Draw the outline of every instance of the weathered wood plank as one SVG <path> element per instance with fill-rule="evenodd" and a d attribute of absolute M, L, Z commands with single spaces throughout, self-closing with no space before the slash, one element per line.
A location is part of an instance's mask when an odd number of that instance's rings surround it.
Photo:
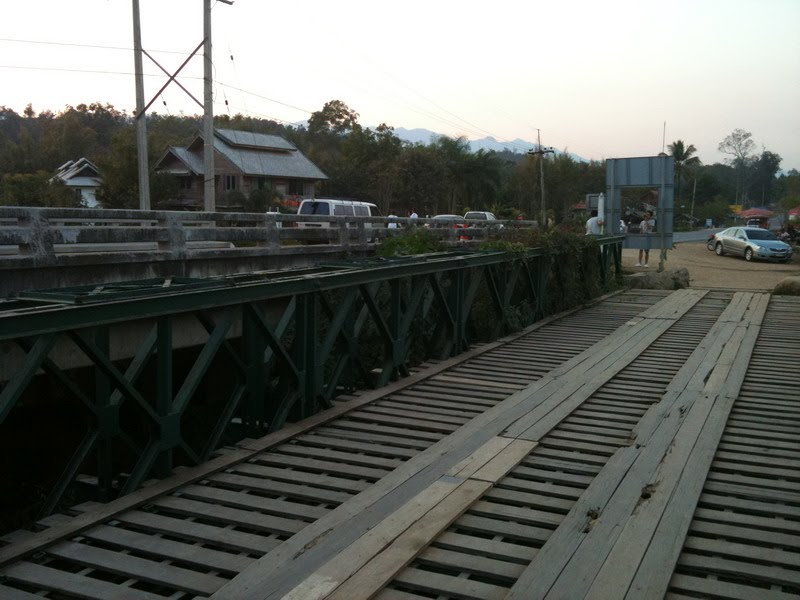
<path fill-rule="evenodd" d="M 166 559 L 172 559 L 214 571 L 218 570 L 230 573 L 238 573 L 250 565 L 255 559 L 246 556 L 238 555 L 203 547 L 199 545 L 180 542 L 121 528 L 102 525 L 84 532 L 83 536 L 89 539 L 115 545 Z"/>
<path fill-rule="evenodd" d="M 485 481 L 467 480 L 404 532 L 387 548 L 368 562 L 329 596 L 330 600 L 351 600 L 355 598 L 369 599 L 385 586 L 429 544 L 438 534 L 444 530 L 476 500 L 491 485 Z"/>
<path fill-rule="evenodd" d="M 283 596 L 284 600 L 302 600 L 325 597 L 331 593 L 346 579 L 359 569 L 376 554 L 382 551 L 407 529 L 445 498 L 456 491 L 463 482 L 461 479 L 449 478 L 440 480 L 421 492 L 395 511 L 389 514 L 374 527 L 345 548 L 340 554 L 309 575 L 300 583 Z"/>
<path fill-rule="evenodd" d="M 480 538 L 447 531 L 436 538 L 436 546 L 456 551 L 461 553 L 474 554 L 482 557 L 486 557 L 509 562 L 514 562 L 524 566 L 535 556 L 537 550 L 529 546 L 489 539 Z"/>
<path fill-rule="evenodd" d="M 429 592 L 447 594 L 466 600 L 503 600 L 507 592 L 507 588 L 484 583 L 478 581 L 441 574 L 414 568 L 408 568 L 397 575 L 396 582 L 416 589 Z"/>
<path fill-rule="evenodd" d="M 784 593 L 775 589 L 767 589 L 763 587 L 723 581 L 716 579 L 710 579 L 684 574 L 674 574 L 669 585 L 671 590 L 685 591 L 691 593 L 693 598 L 701 597 L 708 598 L 724 598 L 732 600 L 753 600 L 757 598 L 761 600 L 796 600 L 796 595 L 789 593 Z M 672 598 L 673 594 L 669 593 L 666 598 Z"/>
<path fill-rule="evenodd" d="M 251 476 L 239 475 L 231 473 L 220 473 L 209 478 L 209 481 L 232 486 L 245 490 L 249 489 L 283 495 L 288 497 L 328 504 L 338 505 L 352 498 L 354 494 L 344 492 L 290 483 Z"/>
<path fill-rule="evenodd" d="M 265 554 L 277 546 L 279 542 L 277 538 L 271 538 L 233 530 L 223 527 L 217 527 L 182 519 L 132 510 L 119 515 L 116 520 L 125 524 L 139 527 L 151 531 L 180 537 L 235 550 L 260 555 Z"/>
<path fill-rule="evenodd" d="M 49 590 L 66 594 L 89 600 L 163 600 L 163 596 L 122 586 L 79 574 L 67 572 L 33 563 L 21 561 L 7 567 L 2 572 L 4 576 L 13 581 L 28 584 L 38 589 Z"/>
<path fill-rule="evenodd" d="M 229 580 L 214 575 L 206 574 L 157 561 L 144 559 L 120 552 L 114 552 L 84 544 L 69 542 L 63 542 L 48 549 L 48 554 L 63 559 L 92 568 L 180 590 L 185 592 L 210 595 Z"/>
<path fill-rule="evenodd" d="M 153 500 L 154 505 L 191 516 L 263 531 L 279 535 L 291 535 L 301 530 L 306 525 L 300 521 L 274 516 L 264 515 L 254 511 L 237 509 L 221 505 L 195 501 L 175 496 L 167 496 Z"/>

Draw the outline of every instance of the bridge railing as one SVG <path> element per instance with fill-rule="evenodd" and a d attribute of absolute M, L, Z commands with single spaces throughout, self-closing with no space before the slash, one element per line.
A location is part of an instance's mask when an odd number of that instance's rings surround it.
<path fill-rule="evenodd" d="M 221 445 L 265 433 L 331 405 L 334 398 L 354 390 L 380 386 L 405 375 L 416 362 L 456 355 L 478 341 L 490 340 L 535 321 L 547 312 L 547 296 L 561 293 L 550 282 L 562 280 L 567 257 L 532 249 L 522 252 L 464 250 L 413 257 L 342 262 L 294 271 L 247 273 L 207 279 L 168 278 L 32 292 L 0 304 L 0 453 L 38 466 L 39 447 L 26 454 L 8 440 L 36 440 L 40 446 L 60 447 L 49 459 L 55 477 L 35 483 L 37 511 L 49 514 L 81 482 L 91 482 L 97 499 L 136 490 L 147 478 L 167 475 L 176 464 L 199 464 Z M 618 269 L 622 237 L 608 237 L 588 245 L 586 260 L 581 260 L 580 289 Z"/>
<path fill-rule="evenodd" d="M 36 257 L 41 260 L 53 259 L 57 254 L 100 253 L 127 251 L 164 253 L 178 256 L 190 251 L 214 250 L 219 251 L 247 248 L 262 248 L 274 250 L 284 245 L 303 243 L 331 243 L 345 246 L 371 244 L 398 233 L 409 227 L 430 227 L 445 239 L 453 241 L 485 240 L 507 222 L 466 221 L 464 228 L 456 227 L 454 222 L 420 218 L 332 216 L 267 213 L 208 213 L 204 212 L 8 207 L 0 207 L 0 259 L 9 256 Z M 534 227 L 537 223 L 528 221 L 513 221 L 514 227 Z"/>

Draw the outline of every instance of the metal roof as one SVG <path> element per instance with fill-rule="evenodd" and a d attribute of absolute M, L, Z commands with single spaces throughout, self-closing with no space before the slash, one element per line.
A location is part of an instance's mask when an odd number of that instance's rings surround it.
<path fill-rule="evenodd" d="M 322 171 L 290 142 L 279 136 L 223 129 L 215 130 L 214 145 L 215 150 L 235 165 L 243 174 L 251 176 L 278 177 L 320 180 L 329 178 Z M 204 166 L 202 152 L 203 137 L 199 134 L 187 148 L 170 147 L 167 153 L 157 164 L 157 169 L 170 152 L 182 162 L 194 173 L 204 175 Z"/>
<path fill-rule="evenodd" d="M 279 136 L 235 130 L 223 129 L 215 129 L 216 137 L 221 139 L 231 146 L 237 146 L 265 150 L 276 150 L 297 151 L 296 146 L 287 140 Z"/>

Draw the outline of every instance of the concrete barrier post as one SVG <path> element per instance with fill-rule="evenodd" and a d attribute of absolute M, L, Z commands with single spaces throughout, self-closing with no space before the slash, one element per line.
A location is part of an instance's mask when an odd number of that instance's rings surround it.
<path fill-rule="evenodd" d="M 176 259 L 186 254 L 186 231 L 174 213 L 160 213 L 158 220 L 158 226 L 167 229 L 168 237 L 166 242 L 158 241 L 158 251 L 172 254 Z"/>
<path fill-rule="evenodd" d="M 19 250 L 20 254 L 42 258 L 55 259 L 55 253 L 53 243 L 53 232 L 48 218 L 40 210 L 34 209 L 28 209 L 19 219 L 19 225 L 28 229 L 29 233 L 27 245 L 24 243 L 19 245 Z"/>

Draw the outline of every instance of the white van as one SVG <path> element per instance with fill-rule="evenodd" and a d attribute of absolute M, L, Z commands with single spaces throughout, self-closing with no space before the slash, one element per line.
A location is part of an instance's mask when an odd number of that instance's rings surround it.
<path fill-rule="evenodd" d="M 304 199 L 298 208 L 297 215 L 336 216 L 356 216 L 361 217 L 380 216 L 380 211 L 374 203 L 348 200 L 341 200 L 319 198 L 319 199 Z M 314 222 L 298 221 L 298 228 L 330 228 L 332 223 L 319 221 Z M 374 224 L 367 222 L 364 228 L 371 228 Z"/>

